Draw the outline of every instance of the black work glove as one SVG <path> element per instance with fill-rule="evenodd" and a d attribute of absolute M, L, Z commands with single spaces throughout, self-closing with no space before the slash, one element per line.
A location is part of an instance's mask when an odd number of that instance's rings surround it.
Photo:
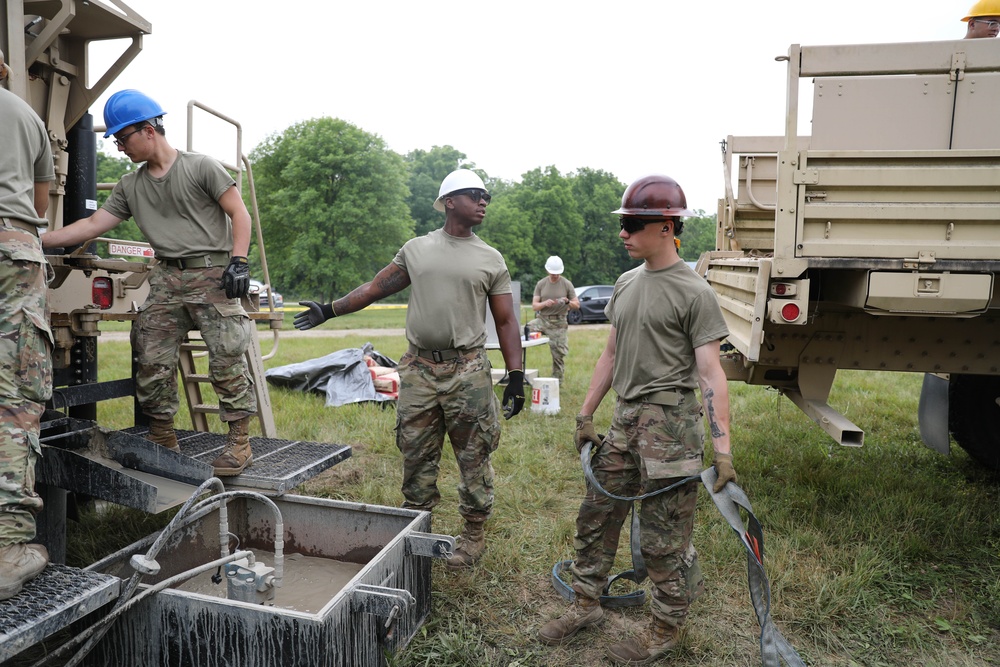
<path fill-rule="evenodd" d="M 717 493 L 721 492 L 728 482 L 738 482 L 738 478 L 732 463 L 732 458 L 731 454 L 726 454 L 715 451 L 713 463 L 718 476 L 713 488 L 713 492 Z"/>
<path fill-rule="evenodd" d="M 522 370 L 511 370 L 508 374 L 508 381 L 504 391 L 502 404 L 504 411 L 504 417 L 508 420 L 517 414 L 522 410 L 524 403 L 524 375 Z"/>
<path fill-rule="evenodd" d="M 298 304 L 307 308 L 295 316 L 293 323 L 295 328 L 301 330 L 308 330 L 323 323 L 327 320 L 337 316 L 333 308 L 332 304 L 321 304 L 311 301 L 300 301 Z"/>
<path fill-rule="evenodd" d="M 592 415 L 581 415 L 576 416 L 576 431 L 574 435 L 574 443 L 578 452 L 581 452 L 586 442 L 592 442 L 596 448 L 600 444 L 601 439 L 593 424 L 593 419 Z"/>
<path fill-rule="evenodd" d="M 248 295 L 250 285 L 249 266 L 246 257 L 237 256 L 233 256 L 230 261 L 223 274 L 221 287 L 225 290 L 227 298 L 242 298 Z"/>

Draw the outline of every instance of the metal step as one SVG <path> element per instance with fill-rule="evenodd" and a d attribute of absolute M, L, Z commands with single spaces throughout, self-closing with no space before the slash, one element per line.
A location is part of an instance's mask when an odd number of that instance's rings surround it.
<path fill-rule="evenodd" d="M 348 445 L 286 440 L 253 436 L 250 441 L 254 459 L 252 464 L 238 476 L 222 478 L 227 487 L 234 486 L 256 490 L 267 495 L 281 495 L 351 456 L 351 449 Z M 226 436 L 222 434 L 182 430 L 176 430 L 182 454 L 209 465 L 223 450 Z M 123 432 L 142 436 L 149 430 L 145 427 L 133 427 Z"/>
<path fill-rule="evenodd" d="M 19 594 L 5 601 L 0 601 L 0 664 L 5 661 L 116 599 L 119 594 L 122 581 L 113 576 L 55 564 L 48 566 L 39 576 L 27 583 Z"/>

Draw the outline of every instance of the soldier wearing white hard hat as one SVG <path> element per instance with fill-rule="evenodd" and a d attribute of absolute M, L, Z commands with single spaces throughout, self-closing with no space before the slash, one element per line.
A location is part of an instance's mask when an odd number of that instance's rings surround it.
<path fill-rule="evenodd" d="M 564 264 L 559 256 L 550 256 L 546 262 L 544 267 L 548 275 L 537 282 L 533 293 L 532 307 L 538 316 L 527 324 L 529 331 L 539 332 L 548 337 L 552 359 L 552 377 L 562 380 L 564 373 L 564 361 L 568 351 L 568 331 L 567 314 L 570 309 L 579 310 L 580 306 L 573 284 L 562 275 L 564 271 Z"/>
<path fill-rule="evenodd" d="M 494 392 L 486 349 L 486 307 L 492 312 L 509 378 L 503 395 L 504 413 L 508 420 L 523 409 L 524 385 L 518 324 L 513 302 L 510 276 L 502 255 L 472 232 L 483 221 L 491 198 L 481 178 L 473 171 L 461 168 L 445 176 L 433 206 L 446 215 L 443 227 L 407 242 L 374 279 L 332 303 L 300 302 L 307 309 L 294 318 L 297 329 L 310 329 L 333 317 L 349 314 L 411 286 L 405 325 L 409 349 L 399 362 L 400 388 L 397 404 L 396 443 L 403 456 L 403 507 L 430 511 L 441 501 L 436 481 L 446 432 L 456 453 L 461 479 L 458 489 L 459 509 L 465 524 L 456 551 L 446 564 L 449 569 L 469 568 L 480 559 L 485 549 L 484 525 L 492 512 L 494 498 L 491 454 L 500 442 L 499 405 Z"/>

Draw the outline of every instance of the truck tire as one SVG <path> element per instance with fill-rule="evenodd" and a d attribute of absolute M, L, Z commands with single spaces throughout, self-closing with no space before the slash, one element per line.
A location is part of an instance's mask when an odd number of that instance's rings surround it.
<path fill-rule="evenodd" d="M 994 376 L 951 374 L 949 385 L 949 429 L 956 442 L 976 461 L 991 470 L 1000 472 L 1000 377 Z"/>
<path fill-rule="evenodd" d="M 582 320 L 582 314 L 580 310 L 576 310 L 570 309 L 567 314 L 567 318 L 568 324 L 579 324 Z"/>

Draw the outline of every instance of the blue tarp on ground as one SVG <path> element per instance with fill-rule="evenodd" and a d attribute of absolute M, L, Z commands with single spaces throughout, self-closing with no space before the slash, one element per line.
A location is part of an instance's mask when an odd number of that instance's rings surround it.
<path fill-rule="evenodd" d="M 365 401 L 394 401 L 392 397 L 376 392 L 370 372 L 363 356 L 369 355 L 381 366 L 397 368 L 397 362 L 373 350 L 371 343 L 367 343 L 361 348 L 350 348 L 341 350 L 322 357 L 270 369 L 265 372 L 266 381 L 274 386 L 294 390 L 320 393 L 326 396 L 325 406 L 330 407 Z"/>

